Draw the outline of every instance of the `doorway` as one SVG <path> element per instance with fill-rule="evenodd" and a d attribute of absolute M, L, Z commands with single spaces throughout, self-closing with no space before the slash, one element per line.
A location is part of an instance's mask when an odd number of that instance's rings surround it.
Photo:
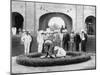
<path fill-rule="evenodd" d="M 63 13 L 55 12 L 51 12 L 53 13 L 48 13 L 41 16 L 39 20 L 39 30 L 47 30 L 45 29 L 49 27 L 49 25 L 48 25 L 51 19 L 56 18 L 56 20 L 63 22 L 61 23 L 65 25 L 65 28 L 67 28 L 68 32 L 71 32 L 72 28 L 72 18 L 68 15 Z"/>
<path fill-rule="evenodd" d="M 23 29 L 23 25 L 24 19 L 22 15 L 20 13 L 16 12 L 12 12 L 12 28 L 16 28 L 16 34 L 20 33 L 18 32 L 21 31 Z"/>

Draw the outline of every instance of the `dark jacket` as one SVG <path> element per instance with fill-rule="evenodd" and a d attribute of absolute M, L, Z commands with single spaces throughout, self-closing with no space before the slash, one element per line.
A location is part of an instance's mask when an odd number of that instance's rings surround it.
<path fill-rule="evenodd" d="M 80 43 L 81 41 L 80 35 L 78 34 L 76 34 L 74 38 L 74 42 L 76 43 Z"/>
<path fill-rule="evenodd" d="M 85 34 L 84 32 L 85 42 L 87 42 L 88 37 L 86 33 Z"/>
<path fill-rule="evenodd" d="M 63 43 L 68 43 L 69 40 L 70 42 L 70 37 L 69 33 L 67 33 L 63 35 Z"/>

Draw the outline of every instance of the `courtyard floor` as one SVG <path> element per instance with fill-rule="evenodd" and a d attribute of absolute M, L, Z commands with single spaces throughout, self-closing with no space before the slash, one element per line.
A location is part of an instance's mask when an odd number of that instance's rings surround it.
<path fill-rule="evenodd" d="M 91 59 L 85 62 L 80 63 L 76 64 L 67 65 L 61 66 L 56 66 L 42 67 L 31 67 L 20 65 L 16 63 L 16 56 L 14 57 L 12 57 L 12 73 L 33 73 L 42 72 L 46 72 L 59 71 L 65 71 L 76 70 L 80 70 L 91 69 L 95 69 L 96 67 L 96 62 L 95 64 L 96 60 L 95 57 L 95 53 L 88 53 L 91 55 Z"/>

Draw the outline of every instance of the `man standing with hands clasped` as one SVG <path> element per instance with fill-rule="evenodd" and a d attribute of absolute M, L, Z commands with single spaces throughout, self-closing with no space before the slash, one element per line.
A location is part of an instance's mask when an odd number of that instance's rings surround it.
<path fill-rule="evenodd" d="M 83 30 L 82 29 L 80 34 L 81 40 L 81 50 L 84 52 L 86 52 L 86 45 L 88 36 L 87 35 L 85 31 Z"/>
<path fill-rule="evenodd" d="M 21 40 L 24 44 L 24 52 L 25 54 L 29 54 L 30 50 L 30 45 L 32 41 L 32 38 L 28 31 L 24 31 L 24 33 L 21 38 Z"/>

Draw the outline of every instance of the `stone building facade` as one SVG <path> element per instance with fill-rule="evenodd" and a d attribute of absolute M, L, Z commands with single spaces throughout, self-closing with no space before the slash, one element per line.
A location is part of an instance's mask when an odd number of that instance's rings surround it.
<path fill-rule="evenodd" d="M 80 29 L 85 29 L 86 31 L 86 23 L 85 21 L 87 17 L 91 16 L 96 17 L 96 13 L 95 9 L 96 10 L 95 6 L 81 5 L 64 4 L 50 3 L 34 2 L 29 2 L 17 1 L 12 1 L 12 13 L 15 12 L 16 12 L 22 15 L 24 19 L 23 24 L 23 28 L 32 32 L 32 35 L 33 33 L 35 37 L 36 34 L 35 34 L 39 28 L 40 24 L 39 26 L 39 22 L 42 16 L 43 18 L 43 15 L 45 20 L 45 18 L 48 19 L 45 16 L 51 15 L 53 17 L 58 16 L 63 18 L 63 15 L 65 15 L 71 19 L 72 21 L 71 26 L 68 26 L 69 28 L 67 29 L 70 29 L 70 27 L 76 32 L 80 32 L 82 30 Z M 62 16 L 59 16 L 60 15 Z"/>
<path fill-rule="evenodd" d="M 12 1 L 12 8 L 11 12 L 13 17 L 13 13 L 17 13 L 20 14 L 23 19 L 22 28 L 30 31 L 32 36 L 35 37 L 36 37 L 37 33 L 38 30 L 43 28 L 44 26 L 44 30 L 47 26 L 48 22 L 51 18 L 57 16 L 55 17 L 60 17 L 64 20 L 69 32 L 72 30 L 74 30 L 76 32 L 80 32 L 82 29 L 87 30 L 87 22 L 89 22 L 91 20 L 96 20 L 93 18 L 96 18 L 96 7 L 94 6 L 83 5 L 67 4 L 52 3 L 40 2 L 31 2 L 25 1 L 27 2 L 23 1 Z M 89 18 L 89 21 L 88 19 L 86 23 L 86 19 L 88 18 Z M 95 28 L 95 22 L 94 24 L 94 30 Z M 13 21 L 14 22 L 15 19 L 12 19 Z M 12 25 L 13 27 L 13 24 L 16 24 L 14 23 L 13 22 Z M 92 19 L 91 17 L 92 15 Z"/>

